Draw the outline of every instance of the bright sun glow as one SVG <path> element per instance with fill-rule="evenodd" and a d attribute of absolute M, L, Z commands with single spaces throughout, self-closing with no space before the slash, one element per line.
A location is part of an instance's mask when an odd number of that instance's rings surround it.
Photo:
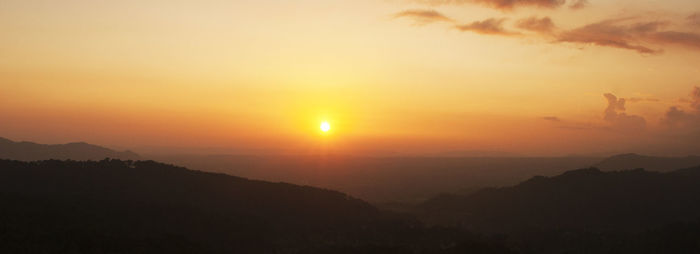
<path fill-rule="evenodd" d="M 321 131 L 326 132 L 328 132 L 331 128 L 330 124 L 327 122 L 325 121 L 321 123 L 320 127 Z"/>

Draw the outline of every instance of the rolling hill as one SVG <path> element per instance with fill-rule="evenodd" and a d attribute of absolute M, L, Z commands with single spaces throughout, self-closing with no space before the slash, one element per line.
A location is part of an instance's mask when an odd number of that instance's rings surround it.
<path fill-rule="evenodd" d="M 425 228 L 413 220 L 396 215 L 382 212 L 364 201 L 353 198 L 340 192 L 290 184 L 255 181 L 227 175 L 201 172 L 150 161 L 135 161 L 108 160 L 83 162 L 54 160 L 31 162 L 0 160 L 0 199 L 3 203 L 0 212 L 0 253 L 453 253 L 460 250 L 469 250 L 475 253 L 514 253 L 502 243 L 458 230 Z"/>
<path fill-rule="evenodd" d="M 453 225 L 482 232 L 520 232 L 569 229 L 599 232 L 637 232 L 677 222 L 692 222 L 700 219 L 700 166 L 666 173 L 645 171 L 641 169 L 622 171 L 606 172 L 593 168 L 570 171 L 554 177 L 534 177 L 513 187 L 484 189 L 470 195 L 444 195 L 431 199 L 420 206 L 421 215 L 428 223 L 444 225 Z"/>
<path fill-rule="evenodd" d="M 620 154 L 605 159 L 593 166 L 605 171 L 642 168 L 652 171 L 666 172 L 682 168 L 687 168 L 700 165 L 700 156 L 670 157 L 651 156 L 635 154 Z"/>
<path fill-rule="evenodd" d="M 16 142 L 4 138 L 0 138 L 0 159 L 8 159 L 26 161 L 31 161 L 55 159 L 60 160 L 101 160 L 106 158 L 110 158 L 128 160 L 136 160 L 140 158 L 138 154 L 128 151 L 119 152 L 106 148 L 81 142 L 70 143 L 66 144 L 55 144 L 51 145 L 43 144 L 39 144 L 31 142 Z"/>

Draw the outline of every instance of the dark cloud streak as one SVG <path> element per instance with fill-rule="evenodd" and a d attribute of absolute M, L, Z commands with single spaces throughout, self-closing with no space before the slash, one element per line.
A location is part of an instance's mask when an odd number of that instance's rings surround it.
<path fill-rule="evenodd" d="M 549 34 L 553 33 L 556 28 L 556 26 L 552 20 L 548 17 L 539 18 L 535 17 L 529 17 L 531 18 L 522 19 L 517 22 L 516 25 L 517 28 L 538 33 L 543 34 Z"/>
<path fill-rule="evenodd" d="M 589 0 L 576 0 L 578 1 L 574 1 L 569 7 L 572 9 L 580 9 L 584 8 L 589 4 L 588 1 Z"/>
<path fill-rule="evenodd" d="M 547 117 L 542 117 L 543 120 L 555 122 L 559 122 L 563 121 L 559 118 L 555 116 L 545 116 Z"/>
<path fill-rule="evenodd" d="M 522 7 L 529 7 L 551 9 L 559 8 L 567 3 L 567 0 L 414 0 L 411 2 L 415 2 L 432 5 L 453 5 L 476 4 L 500 10 L 507 11 Z M 586 5 L 584 0 L 572 0 L 572 6 L 578 6 L 580 9 Z"/>
<path fill-rule="evenodd" d="M 687 17 L 687 21 L 689 25 L 700 28 L 700 12 L 691 15 Z"/>
<path fill-rule="evenodd" d="M 437 22 L 454 22 L 453 20 L 446 16 L 436 11 L 432 10 L 407 10 L 397 13 L 392 17 L 397 18 L 409 18 L 414 20 L 418 25 L 422 25 Z"/>
<path fill-rule="evenodd" d="M 675 44 L 695 49 L 700 49 L 700 34 L 690 33 L 686 32 L 668 31 L 662 31 L 664 32 L 659 32 L 652 35 L 648 38 L 652 41 L 661 44 Z"/>
<path fill-rule="evenodd" d="M 567 30 L 558 28 L 550 17 L 533 17 L 518 20 L 513 26 L 518 29 L 538 34 L 543 38 L 555 43 L 568 43 L 580 45 L 591 45 L 630 50 L 646 55 L 659 54 L 663 52 L 663 46 L 672 45 L 680 46 L 694 50 L 700 50 L 700 33 L 682 31 L 666 30 L 672 23 L 665 21 L 636 21 L 642 18 L 631 18 L 611 19 L 585 25 L 578 28 Z M 463 32 L 467 31 L 487 35 L 517 36 L 524 34 L 507 28 L 503 25 L 508 18 L 491 18 L 466 24 L 458 24 L 453 27 Z M 433 10 L 408 10 L 394 14 L 394 18 L 411 18 L 419 25 L 437 22 L 446 22 L 452 24 L 456 23 L 453 19 Z M 696 14 L 687 18 L 700 24 L 700 14 Z M 446 0 L 440 2 L 445 4 L 454 2 Z"/>
<path fill-rule="evenodd" d="M 634 102 L 632 103 L 641 102 L 657 102 L 661 101 L 659 99 L 651 98 L 644 98 L 633 97 L 625 99 L 629 102 Z"/>
<path fill-rule="evenodd" d="M 651 54 L 660 53 L 661 49 L 654 49 L 640 44 L 642 39 L 650 34 L 655 32 L 666 23 L 660 22 L 653 22 L 637 23 L 629 25 L 620 25 L 619 23 L 624 20 L 619 19 L 617 20 L 607 20 L 600 22 L 587 25 L 580 28 L 567 31 L 557 35 L 557 41 L 562 42 L 585 44 L 591 44 L 601 46 L 633 50 L 643 54 Z"/>
<path fill-rule="evenodd" d="M 491 18 L 486 20 L 471 22 L 473 23 L 462 25 L 457 25 L 456 28 L 461 31 L 469 31 L 481 34 L 492 35 L 503 35 L 507 36 L 518 35 L 518 32 L 510 31 L 504 28 L 503 25 L 506 19 L 501 18 L 501 19 Z"/>

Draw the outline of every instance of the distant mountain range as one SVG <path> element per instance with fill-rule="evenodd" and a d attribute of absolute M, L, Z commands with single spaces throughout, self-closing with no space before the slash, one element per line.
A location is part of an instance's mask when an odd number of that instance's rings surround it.
<path fill-rule="evenodd" d="M 30 161 L 54 159 L 63 160 L 71 159 L 72 160 L 101 160 L 106 158 L 110 158 L 128 160 L 136 160 L 141 159 L 139 155 L 133 152 L 129 151 L 118 152 L 110 149 L 82 142 L 63 144 L 59 144 L 49 145 L 30 142 L 16 142 L 4 138 L 0 138 L 0 159 L 9 159 L 25 161 Z"/>
<path fill-rule="evenodd" d="M 120 152 L 94 145 L 83 143 L 74 143 L 59 145 L 46 145 L 27 142 L 15 142 L 0 138 L 0 158 L 30 161 L 50 159 L 99 160 L 106 158 L 114 158 L 126 160 L 151 159 L 199 170 L 222 173 L 253 179 L 313 186 L 338 190 L 375 204 L 388 203 L 400 203 L 417 204 L 442 193 L 469 193 L 485 187 L 512 186 L 535 175 L 552 176 L 560 174 L 568 170 L 593 166 L 604 171 L 641 168 L 653 171 L 666 171 L 700 165 L 700 156 L 678 157 L 657 157 L 632 154 L 614 156 L 609 158 L 585 157 L 489 157 L 479 156 L 393 157 L 345 156 L 341 155 L 325 156 L 284 156 L 280 155 L 258 156 L 234 155 L 139 155 L 128 151 Z"/>
<path fill-rule="evenodd" d="M 589 166 L 598 162 L 601 158 L 569 157 L 535 158 L 500 157 L 382 157 L 335 155 L 323 156 L 309 155 L 289 156 L 199 155 L 170 155 L 151 157 L 156 160 L 199 170 L 224 173 L 254 179 L 308 185 L 339 190 L 375 204 L 390 202 L 396 202 L 416 204 L 442 193 L 449 193 L 494 186 L 508 186 L 516 184 L 534 175 L 556 175 L 564 171 Z"/>
<path fill-rule="evenodd" d="M 631 169 L 641 168 L 652 171 L 666 172 L 682 168 L 688 168 L 700 165 L 700 156 L 672 157 L 666 157 L 648 156 L 636 154 L 623 154 L 617 155 L 605 159 L 593 166 L 605 171 Z"/>
<path fill-rule="evenodd" d="M 554 177 L 535 177 L 513 187 L 484 189 L 470 195 L 441 195 L 422 204 L 419 209 L 422 218 L 430 224 L 453 225 L 482 232 L 525 232 L 567 229 L 583 230 L 599 232 L 614 231 L 639 231 L 676 222 L 694 222 L 700 218 L 700 166 L 664 173 L 647 171 L 642 169 L 607 172 L 592 168 L 570 171 Z"/>

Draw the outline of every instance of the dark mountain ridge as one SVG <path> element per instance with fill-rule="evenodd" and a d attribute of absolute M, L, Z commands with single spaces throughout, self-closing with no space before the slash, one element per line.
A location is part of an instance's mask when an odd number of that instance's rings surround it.
<path fill-rule="evenodd" d="M 589 166 L 599 161 L 601 158 L 529 158 L 507 157 L 500 158 L 480 157 L 379 157 L 334 155 L 322 156 L 308 155 L 292 156 L 196 155 L 179 155 L 177 156 L 153 156 L 158 160 L 199 170 L 224 173 L 254 179 L 258 179 L 275 182 L 279 181 L 335 189 L 376 204 L 388 202 L 397 202 L 416 204 L 442 193 L 448 193 L 494 186 L 507 186 L 516 184 L 534 175 L 555 175 L 567 170 Z"/>
<path fill-rule="evenodd" d="M 257 181 L 221 174 L 200 172 L 150 161 L 105 160 L 99 161 L 60 161 L 56 160 L 29 162 L 0 160 L 0 253 L 454 253 L 448 251 L 463 248 L 480 253 L 512 253 L 504 244 L 458 230 L 424 228 L 416 221 L 400 216 L 383 212 L 363 201 L 339 192 L 289 184 Z"/>
<path fill-rule="evenodd" d="M 700 219 L 700 166 L 666 173 L 648 171 L 641 169 L 607 172 L 592 168 L 570 171 L 555 177 L 534 177 L 513 187 L 484 189 L 470 195 L 443 195 L 423 203 L 420 207 L 422 219 L 430 223 L 444 225 L 454 225 L 482 232 L 519 232 L 566 229 L 584 230 L 597 232 L 640 231 L 676 222 L 690 222 Z"/>
<path fill-rule="evenodd" d="M 0 159 L 8 159 L 26 161 L 33 161 L 54 159 L 61 160 L 101 160 L 105 158 L 111 158 L 127 160 L 136 160 L 140 158 L 139 154 L 129 151 L 125 151 L 121 152 L 95 145 L 82 142 L 78 142 L 63 144 L 55 144 L 51 145 L 43 144 L 39 144 L 31 142 L 16 142 L 4 138 L 0 138 Z"/>
<path fill-rule="evenodd" d="M 612 156 L 603 160 L 592 166 L 605 171 L 629 169 L 643 168 L 647 170 L 654 171 L 666 172 L 682 168 L 688 168 L 700 165 L 700 156 L 670 157 L 650 156 L 631 153 L 629 154 L 623 154 Z"/>
<path fill-rule="evenodd" d="M 407 216 L 381 211 L 363 201 L 339 192 L 289 184 L 258 181 L 221 174 L 201 172 L 150 161 L 60 161 L 54 160 L 30 162 L 0 160 L 0 253 L 334 253 L 427 253 L 525 253 L 529 254 L 558 253 L 698 253 L 700 249 L 700 223 L 668 223 L 690 221 L 697 217 L 697 180 L 700 175 L 700 168 L 690 168 L 669 173 L 650 172 L 642 170 L 608 172 L 592 169 L 571 171 L 555 177 L 535 177 L 514 187 L 485 189 L 468 196 L 443 196 L 423 205 L 423 209 L 441 217 L 435 221 L 460 227 L 427 227 Z M 490 236 L 468 233 L 465 227 L 486 232 L 510 232 L 508 237 L 501 235 Z"/>

